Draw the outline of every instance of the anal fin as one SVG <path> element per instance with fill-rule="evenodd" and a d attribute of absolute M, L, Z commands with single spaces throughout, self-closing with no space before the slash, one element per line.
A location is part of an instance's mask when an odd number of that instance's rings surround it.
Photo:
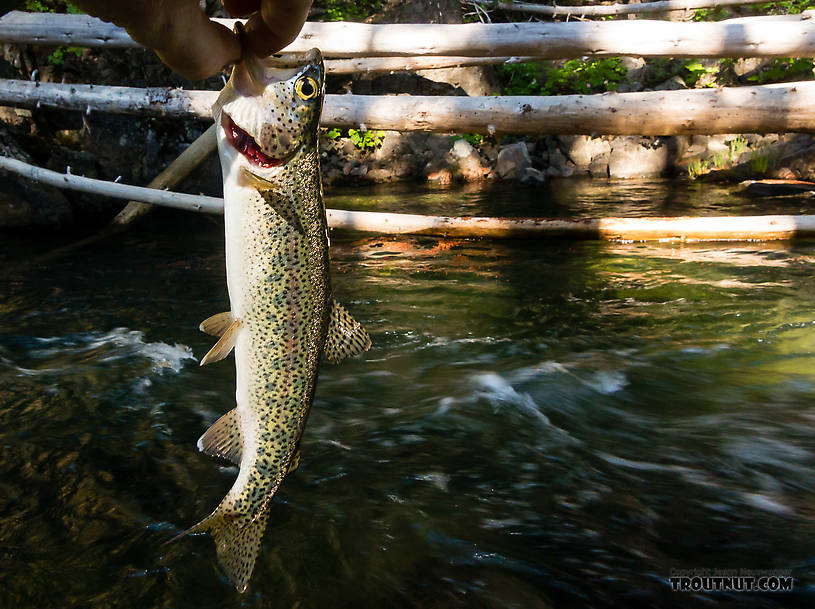
<path fill-rule="evenodd" d="M 237 336 L 237 332 L 240 327 L 240 319 L 235 319 L 224 332 L 222 336 L 205 356 L 201 359 L 200 367 L 213 362 L 219 361 L 226 357 L 234 347 Z"/>
<path fill-rule="evenodd" d="M 347 357 L 357 355 L 369 349 L 371 345 L 371 340 L 366 330 L 348 312 L 342 305 L 332 300 L 329 325 L 324 351 L 326 358 L 332 363 L 337 363 Z"/>
<path fill-rule="evenodd" d="M 236 464 L 240 464 L 242 453 L 242 435 L 238 410 L 234 408 L 219 418 L 199 439 L 197 443 L 198 449 L 207 455 L 221 458 Z"/>
<path fill-rule="evenodd" d="M 232 323 L 233 320 L 231 311 L 226 311 L 226 312 L 215 314 L 202 321 L 198 328 L 203 332 L 218 337 L 223 335 Z"/>

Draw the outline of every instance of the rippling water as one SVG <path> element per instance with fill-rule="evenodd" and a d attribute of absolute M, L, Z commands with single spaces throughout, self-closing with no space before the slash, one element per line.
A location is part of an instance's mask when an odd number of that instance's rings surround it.
<path fill-rule="evenodd" d="M 524 243 L 413 238 L 333 237 L 334 280 L 338 297 L 370 331 L 374 346 L 366 355 L 333 367 L 325 364 L 302 447 L 302 466 L 280 488 L 249 592 L 240 597 L 218 571 L 213 543 L 205 536 L 163 543 L 210 512 L 230 486 L 237 470 L 198 453 L 194 441 L 219 415 L 232 407 L 234 371 L 229 363 L 197 367 L 212 340 L 196 330 L 199 321 L 227 305 L 220 220 L 168 214 L 128 235 L 39 264 L 36 257 L 51 244 L 7 235 L 0 257 L 0 605 L 6 607 L 674 607 L 815 607 L 815 244 L 621 245 L 588 242 Z M 585 216 L 757 212 L 761 206 L 712 187 L 632 183 L 602 188 L 573 181 L 544 191 L 475 190 L 339 192 L 328 205 L 436 213 Z M 666 582 L 672 569 L 791 569 L 796 585 L 791 594 L 677 593 Z M 810 204 L 804 198 L 773 201 L 773 211 L 798 213 Z"/>

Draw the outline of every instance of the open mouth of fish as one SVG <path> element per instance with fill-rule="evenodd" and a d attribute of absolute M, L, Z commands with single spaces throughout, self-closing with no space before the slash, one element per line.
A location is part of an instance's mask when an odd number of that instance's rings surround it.
<path fill-rule="evenodd" d="M 226 113 L 222 113 L 222 125 L 229 143 L 237 150 L 251 163 L 261 168 L 270 168 L 280 166 L 286 163 L 292 155 L 281 158 L 277 158 L 266 155 L 261 149 L 253 137 L 235 123 Z"/>

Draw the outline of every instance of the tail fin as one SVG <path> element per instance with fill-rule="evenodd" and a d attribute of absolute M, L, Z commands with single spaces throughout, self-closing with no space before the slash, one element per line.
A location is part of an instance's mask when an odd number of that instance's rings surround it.
<path fill-rule="evenodd" d="M 226 575 L 239 592 L 243 593 L 246 589 L 254 568 L 256 558 L 268 519 L 268 510 L 264 510 L 253 519 L 243 515 L 226 512 L 220 506 L 211 515 L 171 540 L 173 541 L 188 534 L 209 532 L 214 539 L 219 562 Z"/>

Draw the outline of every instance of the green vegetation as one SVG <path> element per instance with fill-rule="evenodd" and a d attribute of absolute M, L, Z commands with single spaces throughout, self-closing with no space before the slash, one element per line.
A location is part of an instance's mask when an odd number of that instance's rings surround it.
<path fill-rule="evenodd" d="M 696 160 L 689 163 L 688 168 L 688 174 L 690 179 L 694 180 L 698 177 L 708 172 L 710 168 L 709 164 L 707 160 Z"/>
<path fill-rule="evenodd" d="M 34 12 L 61 13 L 82 14 L 81 10 L 74 6 L 69 2 L 62 0 L 25 0 L 24 5 L 25 11 Z"/>
<path fill-rule="evenodd" d="M 697 9 L 694 13 L 693 21 L 719 21 L 733 16 L 733 12 L 726 7 L 717 7 L 713 8 Z"/>
<path fill-rule="evenodd" d="M 318 17 L 324 21 L 360 21 L 380 10 L 382 4 L 381 0 L 319 0 L 313 4 L 316 7 L 325 9 L 325 13 Z"/>
<path fill-rule="evenodd" d="M 364 131 L 351 128 L 344 132 L 337 128 L 332 128 L 326 131 L 325 135 L 329 138 L 335 141 L 345 137 L 349 138 L 354 145 L 360 150 L 373 150 L 379 148 L 383 143 L 385 136 L 385 132 L 380 130 L 366 130 Z"/>
<path fill-rule="evenodd" d="M 384 131 L 378 130 L 368 130 L 362 131 L 354 129 L 348 129 L 348 136 L 356 147 L 361 150 L 374 149 L 379 148 L 384 140 L 385 135 Z"/>
<path fill-rule="evenodd" d="M 762 84 L 795 80 L 808 79 L 813 79 L 813 60 L 810 58 L 772 58 L 764 65 L 759 73 L 750 76 L 746 79 L 756 84 Z"/>
<path fill-rule="evenodd" d="M 709 67 L 702 65 L 700 61 L 694 59 L 686 62 L 683 67 L 684 72 L 683 79 L 689 87 L 694 87 L 702 76 L 709 74 L 718 74 L 720 70 L 720 66 L 711 66 Z M 711 87 L 715 86 L 715 83 L 710 82 L 705 85 Z"/>
<path fill-rule="evenodd" d="M 727 150 L 719 152 L 707 159 L 700 159 L 690 162 L 688 166 L 688 174 L 690 179 L 693 180 L 713 169 L 722 169 L 731 167 L 739 162 L 742 154 L 749 151 L 748 142 L 741 136 L 737 136 L 727 142 L 728 146 Z M 769 164 L 769 160 L 768 156 L 753 152 L 750 162 L 751 170 L 755 173 L 765 173 Z M 764 166 L 761 170 L 756 169 Z"/>
<path fill-rule="evenodd" d="M 545 65 L 534 63 L 506 64 L 498 67 L 498 75 L 503 81 L 504 95 L 552 95 L 597 93 L 616 90 L 620 82 L 625 78 L 626 70 L 622 65 L 620 58 L 593 58 L 586 60 L 576 59 L 567 61 L 560 64 Z"/>
<path fill-rule="evenodd" d="M 484 143 L 487 139 L 484 135 L 477 133 L 464 133 L 462 134 L 458 134 L 455 139 L 462 139 L 466 141 L 474 147 L 478 147 Z"/>
<path fill-rule="evenodd" d="M 800 14 L 801 12 L 815 8 L 815 0 L 787 0 L 789 1 L 773 2 L 763 4 L 755 5 L 756 11 L 760 14 Z"/>
<path fill-rule="evenodd" d="M 64 63 L 66 54 L 71 54 L 77 57 L 81 57 L 83 51 L 83 47 L 73 46 L 59 46 L 49 56 L 47 60 L 49 64 L 56 66 L 62 66 Z"/>

